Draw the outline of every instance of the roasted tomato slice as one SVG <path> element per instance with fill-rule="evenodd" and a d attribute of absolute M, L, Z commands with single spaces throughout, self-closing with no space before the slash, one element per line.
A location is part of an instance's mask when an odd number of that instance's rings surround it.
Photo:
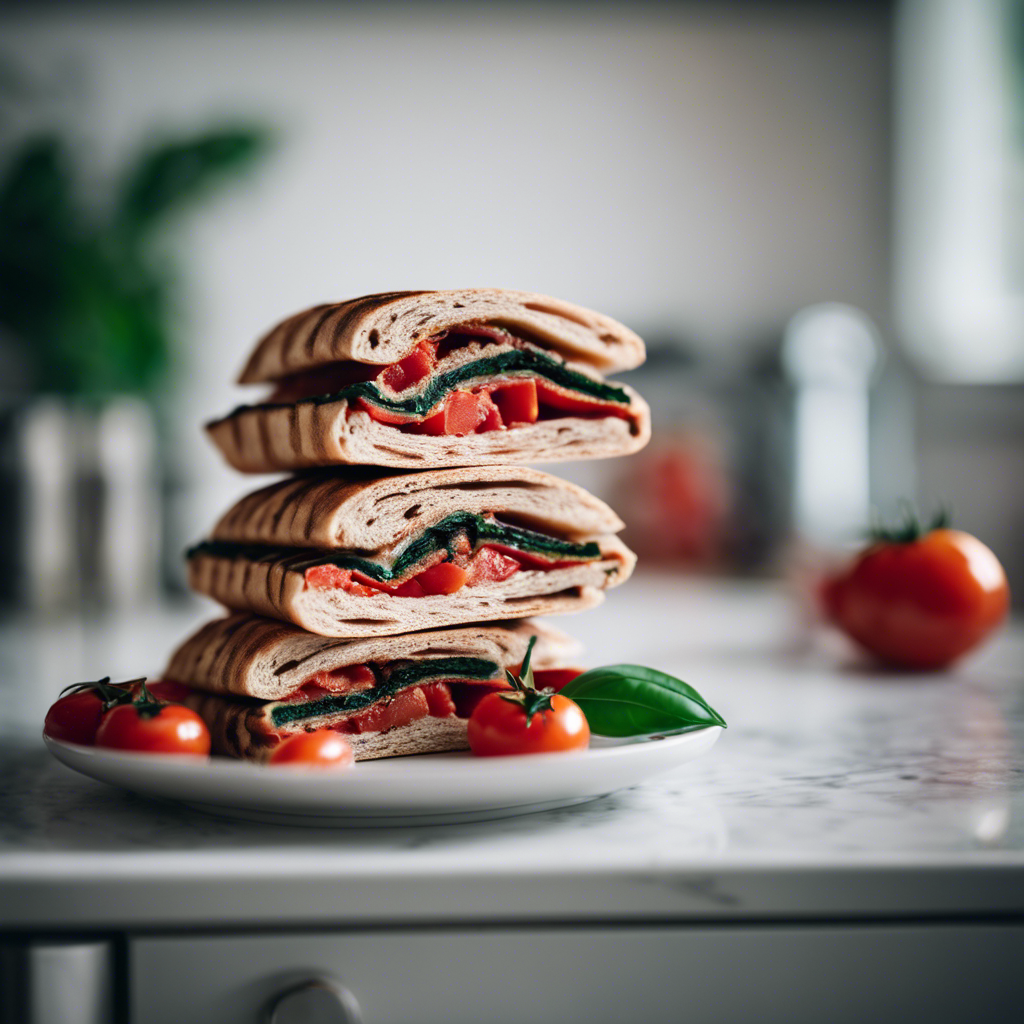
<path fill-rule="evenodd" d="M 453 716 L 456 712 L 456 707 L 449 688 L 445 683 L 434 683 L 424 684 L 421 688 L 426 698 L 430 716 L 442 718 Z"/>
<path fill-rule="evenodd" d="M 441 410 L 423 421 L 418 428 L 421 433 L 438 436 L 462 436 L 474 433 L 487 417 L 489 405 L 477 395 L 465 390 L 455 390 L 448 395 Z"/>
<path fill-rule="evenodd" d="M 456 592 L 466 585 L 469 575 L 467 570 L 451 562 L 444 561 L 437 564 L 416 575 L 415 579 L 425 595 L 448 595 Z"/>
<path fill-rule="evenodd" d="M 477 428 L 477 433 L 485 433 L 500 429 L 505 425 L 501 412 L 489 393 L 484 392 L 478 396 L 485 416 Z"/>
<path fill-rule="evenodd" d="M 369 665 L 356 665 L 317 673 L 305 681 L 293 695 L 284 699 L 289 702 L 314 700 L 332 694 L 355 692 L 373 688 L 376 684 L 376 677 Z"/>
<path fill-rule="evenodd" d="M 360 397 L 356 400 L 359 408 L 364 411 L 373 419 L 384 424 L 402 427 L 419 426 L 418 422 L 412 417 L 406 414 L 390 411 Z"/>
<path fill-rule="evenodd" d="M 403 597 L 424 597 L 426 592 L 415 577 L 404 582 L 393 591 L 394 596 Z"/>
<path fill-rule="evenodd" d="M 527 380 L 518 380 L 493 390 L 491 396 L 500 411 L 503 422 L 509 425 L 535 423 L 539 415 L 538 395 L 536 382 L 532 379 Z"/>
<path fill-rule="evenodd" d="M 382 700 L 363 711 L 350 716 L 338 723 L 335 727 L 337 731 L 351 734 L 370 732 L 378 732 L 406 725 L 412 721 L 429 716 L 430 710 L 428 699 L 422 687 L 415 686 L 400 691 L 388 700 Z"/>
<path fill-rule="evenodd" d="M 401 392 L 426 378 L 431 372 L 435 364 L 434 348 L 431 344 L 424 342 L 419 345 L 409 356 L 397 363 L 390 365 L 381 372 L 377 380 L 395 392 Z"/>
<path fill-rule="evenodd" d="M 347 592 L 356 596 L 372 596 L 380 591 L 379 589 L 354 580 L 352 571 L 341 568 L 331 563 L 324 564 L 311 567 L 305 571 L 304 578 L 307 586 L 316 589 L 343 589 Z"/>
<path fill-rule="evenodd" d="M 521 563 L 515 558 L 492 547 L 483 547 L 470 562 L 468 585 L 473 586 L 483 583 L 501 581 L 509 578 L 521 569 Z"/>
<path fill-rule="evenodd" d="M 556 410 L 561 413 L 579 416 L 586 418 L 599 418 L 611 416 L 629 418 L 629 411 L 623 406 L 571 394 L 543 380 L 536 380 L 539 403 L 546 409 Z"/>

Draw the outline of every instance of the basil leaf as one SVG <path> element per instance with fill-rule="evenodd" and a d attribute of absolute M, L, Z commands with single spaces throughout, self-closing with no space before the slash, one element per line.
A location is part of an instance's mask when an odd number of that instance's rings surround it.
<path fill-rule="evenodd" d="M 602 667 L 585 672 L 568 683 L 559 692 L 579 705 L 595 734 L 612 737 L 639 736 L 691 728 L 714 726 L 726 727 L 726 723 L 695 689 L 678 679 L 655 669 L 637 665 L 622 664 Z"/>

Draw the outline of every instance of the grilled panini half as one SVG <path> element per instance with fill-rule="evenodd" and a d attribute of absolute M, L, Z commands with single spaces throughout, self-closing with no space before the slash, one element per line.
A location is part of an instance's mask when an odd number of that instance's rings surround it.
<path fill-rule="evenodd" d="M 211 538 L 189 551 L 190 586 L 231 608 L 289 621 L 311 632 L 332 637 L 384 636 L 459 624 L 579 611 L 601 603 L 604 591 L 627 580 L 636 562 L 633 553 L 614 535 L 624 524 L 606 504 L 573 484 L 537 470 L 517 465 L 387 475 L 317 474 L 278 482 L 243 498 L 217 524 Z"/>
<path fill-rule="evenodd" d="M 539 637 L 531 660 L 540 673 L 577 652 L 575 641 L 549 628 L 527 621 L 445 629 L 388 638 L 341 641 L 312 635 L 291 625 L 246 614 L 237 614 L 205 624 L 173 654 L 164 678 L 189 688 L 183 701 L 200 714 L 210 729 L 214 753 L 263 762 L 278 744 L 297 732 L 328 728 L 343 733 L 352 744 L 357 760 L 466 748 L 466 719 L 485 694 L 507 688 L 504 672 L 521 666 L 530 636 Z"/>
<path fill-rule="evenodd" d="M 211 437 L 231 465 L 244 472 L 268 472 L 342 464 L 416 468 L 600 458 L 634 453 L 650 440 L 648 405 L 628 386 L 604 380 L 603 373 L 637 367 L 646 358 L 642 340 L 628 328 L 598 313 L 542 295 L 493 289 L 455 291 L 391 292 L 310 308 L 275 326 L 258 344 L 240 378 L 240 384 L 271 384 L 272 391 L 259 404 L 246 405 L 207 426 Z"/>

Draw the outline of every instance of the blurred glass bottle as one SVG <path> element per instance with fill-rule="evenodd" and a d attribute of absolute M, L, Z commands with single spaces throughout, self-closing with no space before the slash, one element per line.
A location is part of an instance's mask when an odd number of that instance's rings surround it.
<path fill-rule="evenodd" d="M 54 397 L 37 398 L 4 413 L 0 436 L 2 530 L 0 541 L 4 604 L 42 612 L 100 607 L 133 607 L 154 600 L 159 590 L 161 531 L 157 447 L 153 415 L 145 401 L 129 397 L 117 398 L 98 406 L 71 403 Z"/>

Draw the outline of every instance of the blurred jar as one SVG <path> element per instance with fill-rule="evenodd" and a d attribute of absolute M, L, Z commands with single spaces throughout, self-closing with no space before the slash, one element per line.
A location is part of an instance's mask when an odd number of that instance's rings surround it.
<path fill-rule="evenodd" d="M 646 365 L 626 377 L 651 405 L 653 428 L 651 445 L 635 457 L 617 462 L 609 499 L 626 523 L 623 539 L 643 558 L 644 564 L 713 572 L 756 572 L 768 563 L 785 534 L 788 511 L 787 479 L 789 470 L 786 391 L 777 372 L 765 373 L 755 364 L 697 360 L 677 343 L 655 346 Z"/>
<path fill-rule="evenodd" d="M 98 405 L 81 404 L 44 396 L 3 412 L 0 421 L 0 598 L 5 606 L 45 612 L 100 607 L 129 607 L 152 601 L 158 593 L 160 574 L 161 511 L 157 437 L 153 413 L 143 400 L 122 396 Z"/>

